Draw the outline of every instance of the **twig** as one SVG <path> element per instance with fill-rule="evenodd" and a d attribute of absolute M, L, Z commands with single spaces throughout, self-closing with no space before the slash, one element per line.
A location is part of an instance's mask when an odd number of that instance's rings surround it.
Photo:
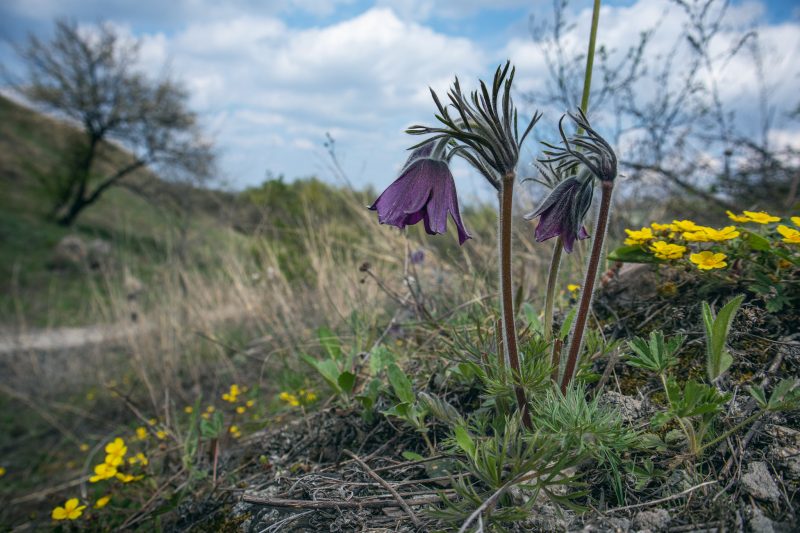
<path fill-rule="evenodd" d="M 249 494 L 244 494 L 242 498 L 242 502 L 280 508 L 303 509 L 334 509 L 347 508 L 351 509 L 368 508 L 377 508 L 394 507 L 394 500 L 369 500 L 365 501 L 355 500 L 300 500 L 277 498 L 271 498 Z M 406 503 L 410 505 L 423 505 L 440 502 L 442 498 L 438 495 L 409 499 Z"/>
<path fill-rule="evenodd" d="M 420 527 L 420 522 L 418 518 L 396 490 L 387 482 L 382 478 L 355 454 L 348 450 L 344 450 L 344 453 L 350 457 L 355 461 L 374 479 L 390 492 L 400 506 L 409 516 L 416 527 Z"/>
<path fill-rule="evenodd" d="M 692 492 L 702 487 L 718 483 L 717 479 L 705 482 L 704 482 L 681 492 L 670 496 L 642 503 L 621 507 L 614 508 L 606 511 L 607 514 L 629 510 L 664 503 L 679 498 Z"/>

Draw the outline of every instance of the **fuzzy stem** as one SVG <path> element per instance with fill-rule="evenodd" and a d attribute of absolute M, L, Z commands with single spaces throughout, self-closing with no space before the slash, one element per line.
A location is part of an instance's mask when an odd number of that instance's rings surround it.
<path fill-rule="evenodd" d="M 515 172 L 510 172 L 503 177 L 500 193 L 499 228 L 499 246 L 500 298 L 504 352 L 507 356 L 510 369 L 515 380 L 520 379 L 522 375 L 518 352 L 513 300 L 512 269 L 511 258 L 513 191 L 515 176 Z M 515 395 L 522 418 L 523 423 L 527 429 L 532 427 L 526 399 L 523 389 L 519 384 L 515 383 Z"/>
<path fill-rule="evenodd" d="M 562 253 L 563 245 L 560 235 L 555 243 L 548 276 L 544 314 L 544 332 L 545 340 L 550 341 L 552 337 L 553 312 L 554 306 L 555 293 Z"/>
<path fill-rule="evenodd" d="M 573 377 L 582 345 L 583 337 L 587 322 L 599 264 L 602 254 L 604 241 L 610 212 L 611 200 L 614 185 L 614 181 L 603 181 L 601 189 L 601 201 L 590 258 L 587 268 L 580 301 L 561 385 L 561 391 L 565 394 L 568 386 Z"/>

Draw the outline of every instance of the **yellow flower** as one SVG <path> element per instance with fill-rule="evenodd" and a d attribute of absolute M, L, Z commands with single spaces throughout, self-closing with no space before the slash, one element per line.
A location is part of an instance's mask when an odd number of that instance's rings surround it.
<path fill-rule="evenodd" d="M 51 515 L 54 520 L 74 520 L 80 517 L 86 507 L 85 505 L 80 505 L 80 502 L 78 498 L 71 498 L 65 502 L 64 506 L 58 506 L 54 508 Z"/>
<path fill-rule="evenodd" d="M 136 436 L 138 440 L 146 440 L 148 435 L 148 430 L 144 427 L 137 427 L 136 430 Z"/>
<path fill-rule="evenodd" d="M 687 232 L 693 232 L 702 230 L 704 226 L 699 226 L 694 222 L 690 220 L 674 220 L 670 226 L 671 231 Z"/>
<path fill-rule="evenodd" d="M 212 413 L 215 412 L 215 407 L 211 405 L 210 405 L 206 408 L 206 412 L 208 413 Z"/>
<path fill-rule="evenodd" d="M 192 414 L 193 410 L 193 407 L 191 406 L 187 406 L 184 408 L 184 412 L 187 414 Z"/>
<path fill-rule="evenodd" d="M 135 476 L 130 474 L 118 473 L 117 473 L 115 477 L 120 481 L 123 483 L 129 483 L 133 481 L 137 481 L 143 478 L 143 476 Z"/>
<path fill-rule="evenodd" d="M 686 232 L 682 234 L 683 239 L 689 242 L 708 242 L 712 240 L 706 230 L 712 228 L 705 228 L 697 231 L 691 232 Z"/>
<path fill-rule="evenodd" d="M 708 251 L 703 251 L 703 252 L 692 254 L 690 256 L 690 261 L 698 266 L 700 270 L 707 270 L 723 268 L 728 264 L 724 261 L 727 256 L 722 253 L 715 253 Z"/>
<path fill-rule="evenodd" d="M 719 230 L 712 228 L 706 228 L 702 231 L 713 241 L 723 241 L 730 240 L 736 238 L 740 236 L 740 232 L 733 226 L 727 226 Z"/>
<path fill-rule="evenodd" d="M 147 423 L 151 426 L 155 426 L 157 423 L 157 419 L 155 418 L 150 418 Z"/>
<path fill-rule="evenodd" d="M 135 456 L 129 458 L 128 462 L 132 465 L 139 463 L 146 467 L 149 463 L 149 460 L 147 458 L 142 452 L 138 452 Z"/>
<path fill-rule="evenodd" d="M 165 440 L 167 437 L 167 433 L 163 430 L 158 430 L 156 433 L 157 438 L 160 440 Z"/>
<path fill-rule="evenodd" d="M 107 455 L 105 462 L 110 465 L 115 466 L 119 465 L 122 461 L 127 452 L 127 447 L 124 442 L 124 440 L 118 437 L 113 441 L 106 445 L 105 450 Z"/>
<path fill-rule="evenodd" d="M 0 467 L 0 477 L 4 477 L 7 472 L 6 468 L 1 466 Z"/>
<path fill-rule="evenodd" d="M 90 446 L 89 445 L 85 443 L 81 443 L 79 446 L 80 451 L 85 452 L 89 450 L 90 448 Z"/>
<path fill-rule="evenodd" d="M 235 383 L 230 386 L 229 392 L 222 395 L 222 399 L 230 403 L 234 403 L 237 401 L 238 397 L 241 392 L 240 388 Z"/>
<path fill-rule="evenodd" d="M 655 231 L 666 231 L 671 229 L 671 224 L 661 224 L 654 222 L 652 223 L 651 224 L 651 228 Z"/>
<path fill-rule="evenodd" d="M 792 220 L 793 224 L 799 227 L 800 227 L 800 217 L 796 217 L 794 216 L 792 217 L 791 218 L 791 222 Z"/>
<path fill-rule="evenodd" d="M 580 289 L 580 285 L 576 284 L 569 284 L 567 285 L 567 289 L 570 293 L 574 293 L 576 292 Z"/>
<path fill-rule="evenodd" d="M 246 407 L 244 406 L 237 406 L 236 409 L 236 413 L 240 414 L 244 414 L 246 410 Z"/>
<path fill-rule="evenodd" d="M 727 210 L 728 217 L 737 222 L 752 222 L 760 224 L 767 224 L 773 222 L 779 222 L 781 218 L 773 216 L 766 212 L 762 211 L 758 212 L 744 211 L 742 215 L 736 215 Z"/>
<path fill-rule="evenodd" d="M 732 220 L 736 222 L 750 222 L 750 218 L 747 216 L 741 215 L 737 215 L 728 210 L 729 211 L 726 211 L 727 216 Z"/>
<path fill-rule="evenodd" d="M 252 400 L 247 400 L 246 405 L 246 407 L 250 408 L 254 406 L 255 405 L 255 401 L 251 399 Z"/>
<path fill-rule="evenodd" d="M 800 244 L 800 230 L 797 230 L 784 225 L 778 225 L 777 230 L 783 237 L 782 241 L 787 243 L 794 244 Z M 800 218 L 798 217 L 792 217 L 795 218 Z"/>
<path fill-rule="evenodd" d="M 624 241 L 624 244 L 629 245 L 633 245 L 642 244 L 647 241 L 652 240 L 654 236 L 650 228 L 645 227 L 638 231 L 626 229 L 625 230 L 629 237 Z"/>
<path fill-rule="evenodd" d="M 653 251 L 655 256 L 660 259 L 677 259 L 681 258 L 688 248 L 680 245 L 672 244 L 662 241 L 656 241 L 650 246 L 650 250 Z"/>
<path fill-rule="evenodd" d="M 96 509 L 101 509 L 105 507 L 109 502 L 111 498 L 111 495 L 108 495 L 101 497 L 95 502 L 94 507 Z"/>
<path fill-rule="evenodd" d="M 314 392 L 310 391 L 308 391 L 305 395 L 305 402 L 308 403 L 314 402 L 317 398 L 317 396 Z"/>
<path fill-rule="evenodd" d="M 210 419 L 210 414 L 206 412 L 201 414 L 201 417 L 206 420 Z"/>
<path fill-rule="evenodd" d="M 237 439 L 241 437 L 241 430 L 236 425 L 232 425 L 229 429 L 229 433 L 234 437 L 232 438 L 237 438 Z"/>
<path fill-rule="evenodd" d="M 117 467 L 104 462 L 96 465 L 94 469 L 95 475 L 88 480 L 92 483 L 95 483 L 100 481 L 114 477 L 117 473 Z"/>

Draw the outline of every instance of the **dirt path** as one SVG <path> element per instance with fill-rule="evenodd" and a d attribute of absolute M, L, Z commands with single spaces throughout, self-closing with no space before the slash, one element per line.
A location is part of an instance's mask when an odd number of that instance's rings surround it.
<path fill-rule="evenodd" d="M 82 327 L 70 327 L 37 329 L 16 333 L 0 330 L 0 355 L 31 351 L 47 352 L 52 351 L 61 351 L 99 345 L 120 344 L 132 336 L 137 336 L 145 334 L 154 330 L 157 325 L 151 321 L 144 320 L 137 322 L 125 322 L 106 324 L 99 324 Z M 203 318 L 214 322 L 231 319 L 243 316 L 247 312 L 240 306 L 228 306 L 211 311 Z"/>

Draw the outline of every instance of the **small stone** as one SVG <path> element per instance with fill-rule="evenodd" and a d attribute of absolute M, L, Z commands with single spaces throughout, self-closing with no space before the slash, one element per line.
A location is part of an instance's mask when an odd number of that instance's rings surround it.
<path fill-rule="evenodd" d="M 630 423 L 636 421 L 644 413 L 645 409 L 641 400 L 630 396 L 626 396 L 613 391 L 606 391 L 600 398 L 598 403 L 601 405 L 619 413 L 623 420 Z"/>
<path fill-rule="evenodd" d="M 665 530 L 668 526 L 671 519 L 669 512 L 664 509 L 657 509 L 653 510 L 649 510 L 641 511 L 634 516 L 633 521 L 633 528 L 636 530 L 647 530 L 655 532 Z"/>
<path fill-rule="evenodd" d="M 749 528 L 752 533 L 774 533 L 775 531 L 772 521 L 767 517 L 763 513 L 757 506 L 754 510 L 753 515 L 748 522 Z"/>
<path fill-rule="evenodd" d="M 60 269 L 82 267 L 86 265 L 88 252 L 86 242 L 80 237 L 76 235 L 68 235 L 61 239 L 54 249 L 50 264 L 53 268 Z"/>
<path fill-rule="evenodd" d="M 780 499 L 781 493 L 769 470 L 768 466 L 765 462 L 757 461 L 749 464 L 747 472 L 742 477 L 740 482 L 742 489 L 756 499 L 773 502 L 777 503 Z"/>

